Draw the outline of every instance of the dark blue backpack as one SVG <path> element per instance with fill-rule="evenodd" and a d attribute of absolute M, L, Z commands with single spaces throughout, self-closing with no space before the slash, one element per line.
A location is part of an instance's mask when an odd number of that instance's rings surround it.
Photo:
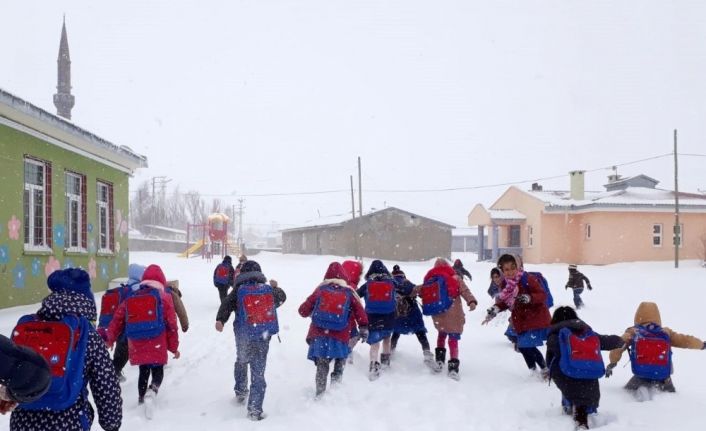
<path fill-rule="evenodd" d="M 160 291 L 155 288 L 143 285 L 136 291 L 132 292 L 125 301 L 126 305 L 126 312 L 125 333 L 128 339 L 137 340 L 141 340 L 154 338 L 162 334 L 166 328 L 163 315 L 163 308 Z"/>
<path fill-rule="evenodd" d="M 520 282 L 525 286 L 528 286 L 528 275 L 532 275 L 536 278 L 546 294 L 547 298 L 545 302 L 547 308 L 552 308 L 554 304 L 553 297 L 549 288 L 548 282 L 541 272 L 524 272 Z"/>
<path fill-rule="evenodd" d="M 392 280 L 371 280 L 366 283 L 367 287 L 365 297 L 365 309 L 368 314 L 390 314 L 395 312 L 396 308 L 396 298 L 395 285 Z"/>
<path fill-rule="evenodd" d="M 652 324 L 647 326 L 643 326 L 639 325 L 635 327 L 636 332 L 628 349 L 630 357 L 633 374 L 644 379 L 655 380 L 663 380 L 667 378 L 671 375 L 672 365 L 672 354 L 670 337 L 660 326 Z"/>
<path fill-rule="evenodd" d="M 351 295 L 348 288 L 337 287 L 332 285 L 324 285 L 319 288 L 320 292 L 320 296 L 315 305 L 312 315 L 312 320 L 313 324 L 321 328 L 330 330 L 339 331 L 344 329 L 348 326 L 350 313 Z"/>
<path fill-rule="evenodd" d="M 228 286 L 231 282 L 230 274 L 232 268 L 224 263 L 220 263 L 215 269 L 213 279 L 214 285 L 219 286 Z"/>
<path fill-rule="evenodd" d="M 273 288 L 266 284 L 259 284 L 247 284 L 239 286 L 238 291 L 238 309 L 236 323 L 236 329 L 243 331 L 249 340 L 255 341 L 260 340 L 267 339 L 271 336 L 277 334 L 279 331 Z"/>
<path fill-rule="evenodd" d="M 29 410 L 39 410 L 62 411 L 74 405 L 80 396 L 87 397 L 86 384 L 83 377 L 89 333 L 93 328 L 86 318 L 72 315 L 68 315 L 57 321 L 42 321 L 35 315 L 27 315 L 20 318 L 13 332 L 12 340 L 17 344 L 30 348 L 42 356 L 49 365 L 52 377 L 50 387 L 47 393 L 34 402 L 21 404 L 22 409 Z"/>
<path fill-rule="evenodd" d="M 559 332 L 559 346 L 561 354 L 559 365 L 562 373 L 569 377 L 577 379 L 596 379 L 602 377 L 605 373 L 605 368 L 600 349 L 600 338 L 590 329 L 578 334 L 573 332 L 568 328 L 562 328 Z"/>
<path fill-rule="evenodd" d="M 448 287 L 446 281 L 442 276 L 433 276 L 423 284 L 420 291 L 420 295 L 422 299 L 422 311 L 424 315 L 434 316 L 442 313 L 449 309 L 453 303 L 453 299 L 449 296 Z"/>

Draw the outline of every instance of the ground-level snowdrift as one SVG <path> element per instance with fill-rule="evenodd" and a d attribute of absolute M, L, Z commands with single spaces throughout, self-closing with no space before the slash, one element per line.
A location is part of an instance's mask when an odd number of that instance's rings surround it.
<path fill-rule="evenodd" d="M 287 293 L 288 301 L 279 311 L 281 343 L 273 338 L 266 373 L 268 385 L 264 408 L 269 418 L 257 424 L 245 419 L 245 409 L 234 404 L 233 379 L 234 342 L 231 327 L 222 333 L 213 330 L 219 295 L 210 281 L 216 261 L 209 263 L 199 258 L 186 260 L 171 254 L 131 253 L 131 262 L 161 264 L 168 278 L 179 278 L 192 328 L 181 336 L 181 359 L 170 361 L 153 420 L 148 422 L 137 405 L 137 369 L 126 367 L 127 381 L 123 384 L 124 430 L 267 430 L 322 429 L 359 430 L 415 430 L 428 429 L 520 430 L 573 429 L 572 420 L 561 415 L 559 390 L 530 376 L 522 359 L 502 336 L 506 319 L 500 318 L 483 328 L 480 324 L 491 301 L 486 293 L 490 263 L 476 263 L 472 255 L 461 255 L 474 278 L 470 287 L 481 303 L 477 311 L 467 314 L 466 328 L 460 344 L 461 382 L 452 381 L 444 375 L 433 375 L 423 366 L 421 350 L 414 336 L 402 337 L 391 368 L 376 382 L 367 381 L 368 347 L 359 345 L 354 352 L 354 364 L 346 367 L 343 385 L 328 393 L 322 400 L 314 401 L 314 365 L 306 359 L 307 348 L 304 339 L 310 321 L 297 315 L 297 308 L 322 278 L 331 257 L 263 253 L 255 257 L 268 277 L 277 279 Z M 659 303 L 665 325 L 680 332 L 706 337 L 705 291 L 706 271 L 695 262 L 685 262 L 678 271 L 666 263 L 638 263 L 579 268 L 590 278 L 595 290 L 583 294 L 587 307 L 579 313 L 598 332 L 619 334 L 631 324 L 638 302 L 648 299 Z M 602 379 L 602 398 L 599 415 L 591 420 L 605 430 L 701 429 L 706 408 L 706 388 L 703 375 L 706 352 L 677 350 L 674 356 L 677 394 L 657 395 L 653 401 L 639 404 L 621 389 L 631 374 L 624 358 L 611 379 Z M 571 304 L 571 292 L 563 289 L 568 273 L 565 265 L 529 265 L 529 269 L 542 271 L 550 282 L 556 305 Z M 19 315 L 34 311 L 38 306 L 26 306 L 0 311 L 0 331 L 8 336 Z M 403 263 L 401 267 L 412 281 L 419 282 L 432 263 Z M 9 428 L 9 416 L 0 417 L 0 427 Z M 436 342 L 432 323 L 427 321 L 431 342 Z"/>

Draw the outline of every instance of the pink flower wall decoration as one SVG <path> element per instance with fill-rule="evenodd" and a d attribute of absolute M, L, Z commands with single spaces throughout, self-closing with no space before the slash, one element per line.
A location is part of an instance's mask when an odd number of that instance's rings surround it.
<path fill-rule="evenodd" d="M 9 234 L 10 239 L 16 240 L 19 239 L 19 233 L 21 225 L 21 223 L 14 214 L 11 218 L 7 223 Z"/>
<path fill-rule="evenodd" d="M 47 277 L 52 273 L 55 271 L 60 269 L 60 262 L 52 256 L 50 256 L 46 264 L 45 265 L 45 274 Z"/>
<path fill-rule="evenodd" d="M 91 279 L 97 278 L 96 277 L 96 263 L 95 258 L 91 257 L 88 264 L 88 272 Z"/>

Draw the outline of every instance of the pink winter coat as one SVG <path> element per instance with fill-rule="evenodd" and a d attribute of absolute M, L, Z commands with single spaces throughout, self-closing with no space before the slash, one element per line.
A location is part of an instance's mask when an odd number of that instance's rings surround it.
<path fill-rule="evenodd" d="M 165 323 L 165 331 L 157 337 L 141 340 L 128 340 L 128 352 L 131 365 L 165 365 L 168 361 L 168 352 L 177 353 L 179 344 L 177 318 L 173 301 L 171 295 L 166 293 L 162 284 L 152 280 L 146 280 L 140 284 L 159 289 L 163 312 L 163 316 Z M 123 301 L 119 306 L 107 330 L 107 343 L 111 346 L 124 331 L 125 326 L 127 301 Z"/>
<path fill-rule="evenodd" d="M 310 317 L 317 302 L 321 295 L 321 287 L 332 284 L 337 286 L 341 289 L 351 289 L 350 318 L 347 327 L 340 331 L 328 330 L 319 327 L 311 323 L 306 339 L 308 343 L 315 338 L 320 337 L 330 337 L 338 340 L 344 343 L 348 343 L 353 325 L 357 322 L 358 326 L 367 326 L 368 322 L 367 315 L 355 291 L 348 286 L 345 280 L 339 279 L 325 279 L 305 301 L 299 308 L 299 314 L 303 317 Z"/>

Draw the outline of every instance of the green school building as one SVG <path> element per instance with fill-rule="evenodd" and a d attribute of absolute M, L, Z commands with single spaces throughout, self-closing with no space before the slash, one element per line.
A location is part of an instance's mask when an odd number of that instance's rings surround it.
<path fill-rule="evenodd" d="M 65 120 L 0 89 L 0 308 L 39 302 L 47 293 L 46 278 L 57 268 L 80 267 L 89 271 L 94 291 L 106 290 L 110 279 L 126 276 L 129 256 L 127 235 L 129 204 L 128 179 L 136 169 L 147 167 L 147 159 L 124 146 L 117 146 Z"/>

